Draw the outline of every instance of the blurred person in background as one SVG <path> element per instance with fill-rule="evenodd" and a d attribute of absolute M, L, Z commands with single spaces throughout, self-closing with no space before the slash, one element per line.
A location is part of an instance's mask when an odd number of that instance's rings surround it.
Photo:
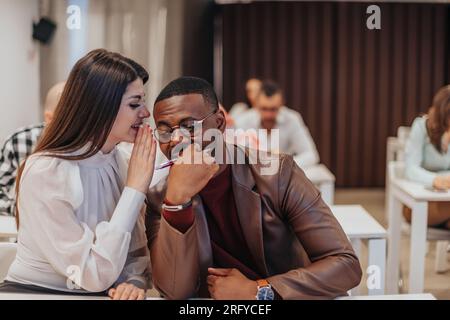
<path fill-rule="evenodd" d="M 22 162 L 31 154 L 35 147 L 37 142 L 43 131 L 45 126 L 49 124 L 53 117 L 54 111 L 64 88 L 65 82 L 56 83 L 48 92 L 44 104 L 44 123 L 29 126 L 19 129 L 7 138 L 1 150 L 0 159 L 0 215 L 13 215 L 15 208 L 15 197 L 14 192 L 17 170 Z"/>
<path fill-rule="evenodd" d="M 413 123 L 405 148 L 405 172 L 407 179 L 423 184 L 426 188 L 432 188 L 440 190 L 446 190 L 450 189 L 450 152 L 449 148 L 450 142 L 450 84 L 439 90 L 433 98 L 432 105 L 427 114 L 416 118 Z M 428 213 L 428 225 L 450 229 L 450 202 L 429 202 Z M 404 215 L 409 223 L 411 220 L 411 209 L 404 206 Z"/>
<path fill-rule="evenodd" d="M 223 113 L 225 117 L 226 125 L 224 136 L 226 142 L 228 143 L 241 145 L 250 148 L 254 149 L 258 149 L 258 138 L 256 132 L 248 131 L 241 131 L 243 130 L 236 131 L 234 119 L 228 113 L 221 103 L 219 103 L 219 108 Z"/>
<path fill-rule="evenodd" d="M 285 153 L 293 156 L 296 163 L 301 167 L 306 167 L 319 163 L 319 156 L 315 144 L 308 129 L 299 113 L 284 106 L 283 96 L 282 91 L 277 84 L 271 81 L 263 81 L 261 89 L 255 100 L 255 107 L 239 117 L 235 120 L 237 128 L 248 129 L 266 129 L 268 134 L 267 141 L 263 141 L 259 135 L 259 148 L 276 153 Z M 279 129 L 279 139 L 278 148 L 269 145 L 270 137 L 270 133 L 272 129 Z"/>
<path fill-rule="evenodd" d="M 245 85 L 246 97 L 247 102 L 239 102 L 233 105 L 229 112 L 230 116 L 234 119 L 238 118 L 247 111 L 254 106 L 255 101 L 261 87 L 262 81 L 256 78 L 251 78 L 247 80 Z"/>

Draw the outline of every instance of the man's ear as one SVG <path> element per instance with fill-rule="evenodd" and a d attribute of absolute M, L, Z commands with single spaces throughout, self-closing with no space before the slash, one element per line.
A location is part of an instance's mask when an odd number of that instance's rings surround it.
<path fill-rule="evenodd" d="M 53 112 L 47 110 L 47 111 L 44 112 L 44 122 L 47 124 L 51 122 L 53 118 Z"/>
<path fill-rule="evenodd" d="M 222 110 L 219 109 L 218 112 L 216 119 L 217 126 L 220 131 L 223 132 L 225 131 L 226 125 L 226 119 L 225 115 Z"/>

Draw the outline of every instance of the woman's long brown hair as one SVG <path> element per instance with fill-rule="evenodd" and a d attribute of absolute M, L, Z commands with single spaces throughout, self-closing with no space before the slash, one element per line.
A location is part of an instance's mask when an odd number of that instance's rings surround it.
<path fill-rule="evenodd" d="M 62 94 L 55 111 L 53 119 L 46 127 L 33 153 L 39 153 L 67 160 L 79 160 L 89 158 L 100 150 L 105 143 L 118 113 L 122 98 L 128 85 L 139 77 L 145 82 L 148 80 L 148 72 L 136 62 L 117 53 L 109 52 L 103 49 L 98 49 L 90 52 L 76 63 L 69 75 Z M 26 161 L 18 169 L 16 181 L 16 223 L 19 228 L 19 211 L 18 206 L 19 200 L 20 182 Z M 86 146 L 89 142 L 89 146 L 82 154 L 72 155 L 67 154 Z"/>
<path fill-rule="evenodd" d="M 432 105 L 428 112 L 427 129 L 429 137 L 431 142 L 439 152 L 443 153 L 441 141 L 443 135 L 450 127 L 450 84 L 441 88 L 436 94 L 433 99 Z"/>

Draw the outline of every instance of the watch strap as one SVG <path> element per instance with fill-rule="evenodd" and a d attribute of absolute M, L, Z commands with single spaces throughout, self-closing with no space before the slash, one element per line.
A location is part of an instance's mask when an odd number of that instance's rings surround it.
<path fill-rule="evenodd" d="M 166 202 L 168 201 L 164 201 L 162 205 L 162 209 L 167 211 L 174 212 L 183 210 L 191 206 L 192 204 L 192 199 L 187 202 L 183 204 L 177 205 L 172 205 L 168 203 Z"/>

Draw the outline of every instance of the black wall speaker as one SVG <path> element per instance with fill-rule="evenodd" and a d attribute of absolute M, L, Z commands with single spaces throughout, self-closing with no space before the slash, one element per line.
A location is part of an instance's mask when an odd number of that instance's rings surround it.
<path fill-rule="evenodd" d="M 35 39 L 39 41 L 44 44 L 48 44 L 51 39 L 56 29 L 56 23 L 51 20 L 51 19 L 45 17 L 41 17 L 38 23 L 33 23 L 33 39 Z"/>

